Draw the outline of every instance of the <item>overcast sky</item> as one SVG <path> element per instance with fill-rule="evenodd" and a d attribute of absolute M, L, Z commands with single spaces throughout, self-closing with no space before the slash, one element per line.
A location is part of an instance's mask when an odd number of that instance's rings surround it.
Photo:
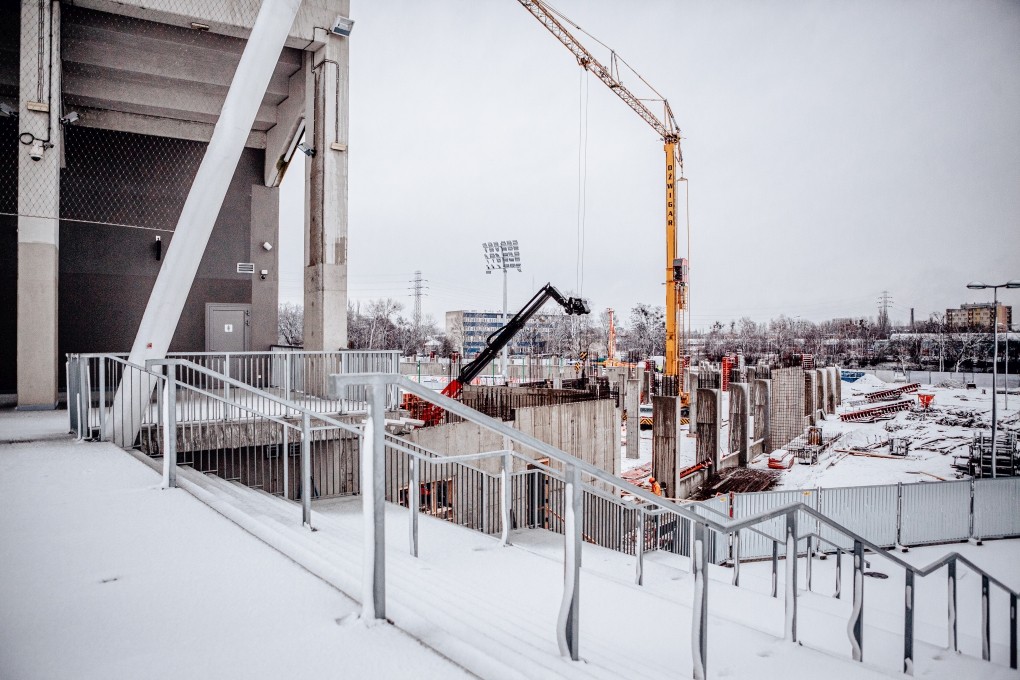
<path fill-rule="evenodd" d="M 874 316 L 883 289 L 893 297 L 892 318 L 906 321 L 913 306 L 918 319 L 963 302 L 991 300 L 991 293 L 964 289 L 970 279 L 996 283 L 1020 277 L 1020 1 L 697 2 L 557 0 L 554 6 L 619 54 L 669 99 L 684 136 L 682 145 L 689 186 L 693 326 L 747 316 L 762 321 L 782 313 L 817 321 L 838 316 Z M 430 285 L 422 307 L 441 324 L 445 310 L 501 308 L 501 276 L 485 274 L 482 241 L 519 239 L 524 272 L 510 272 L 509 307 L 515 311 L 546 281 L 589 298 L 593 309 L 614 308 L 625 317 L 636 303 L 664 304 L 664 181 L 662 144 L 652 129 L 592 75 L 585 76 L 570 53 L 515 0 L 352 1 L 349 266 L 350 299 L 393 297 L 411 314 L 410 279 L 419 268 Z M 301 302 L 301 173 L 290 172 L 281 198 L 281 299 Z M 579 228 L 579 178 L 586 173 L 583 230 Z M 578 34 L 596 57 L 608 64 L 609 52 Z M 1020 291 L 1000 291 L 1001 299 L 1020 308 Z M 587 162 L 579 164 L 579 148 L 586 129 Z M 634 77 L 624 74 L 624 84 L 645 95 Z M 578 268 L 579 232 L 585 243 Z"/>

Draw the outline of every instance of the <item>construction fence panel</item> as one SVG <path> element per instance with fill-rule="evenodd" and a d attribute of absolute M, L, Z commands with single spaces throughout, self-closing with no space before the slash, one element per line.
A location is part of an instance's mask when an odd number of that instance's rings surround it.
<path fill-rule="evenodd" d="M 691 506 L 699 515 L 719 520 L 720 514 L 724 517 L 731 517 L 731 503 L 729 495 L 720 495 L 710 499 L 696 503 Z M 716 565 L 726 561 L 729 557 L 729 536 L 710 529 L 708 533 L 708 560 Z M 690 541 L 680 541 L 681 545 L 686 545 Z M 689 552 L 681 553 L 689 556 Z M 684 527 L 689 531 L 691 527 Z"/>
<path fill-rule="evenodd" d="M 854 487 L 828 488 L 821 490 L 818 508 L 821 513 L 854 532 L 882 547 L 893 547 L 897 542 L 898 485 L 875 485 Z M 844 535 L 823 525 L 818 533 L 825 539 L 845 549 L 852 549 L 853 541 Z"/>
<path fill-rule="evenodd" d="M 973 537 L 980 538 L 1006 537 L 1020 535 L 1020 476 L 1001 479 L 979 479 L 974 482 Z"/>
<path fill-rule="evenodd" d="M 812 489 L 802 490 L 794 490 L 741 493 L 733 495 L 733 519 L 741 519 L 785 505 L 802 502 L 815 507 L 816 490 Z M 767 537 L 771 537 L 785 545 L 785 517 L 777 517 L 754 526 L 755 531 L 747 529 L 740 531 L 740 559 L 754 559 L 772 556 L 772 541 Z M 798 521 L 806 518 L 799 512 Z M 805 528 L 801 527 L 799 531 L 803 533 Z"/>
<path fill-rule="evenodd" d="M 901 486 L 900 525 L 900 544 L 911 546 L 967 539 L 970 535 L 970 515 L 971 481 L 965 480 L 949 482 L 905 484 Z"/>

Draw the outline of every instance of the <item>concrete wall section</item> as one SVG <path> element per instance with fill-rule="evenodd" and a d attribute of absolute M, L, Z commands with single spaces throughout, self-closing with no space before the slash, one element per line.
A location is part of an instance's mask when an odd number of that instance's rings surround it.
<path fill-rule="evenodd" d="M 770 452 L 773 450 L 771 444 L 771 427 L 770 423 L 771 413 L 771 380 L 761 379 L 755 379 L 752 384 L 751 397 L 752 405 L 753 433 L 751 438 L 753 442 L 759 442 L 751 446 L 750 457 L 766 451 Z"/>
<path fill-rule="evenodd" d="M 713 466 L 713 472 L 718 471 L 720 451 L 721 404 L 720 391 L 716 389 L 699 388 L 697 396 L 698 425 L 696 462 L 709 464 Z"/>
<path fill-rule="evenodd" d="M 515 425 L 519 430 L 613 474 L 620 473 L 620 450 L 618 437 L 614 429 L 616 422 L 613 400 L 600 400 L 545 407 L 518 408 Z M 523 449 L 533 457 L 537 453 Z"/>
<path fill-rule="evenodd" d="M 685 435 L 679 429 L 681 404 L 679 397 L 665 396 L 653 396 L 652 474 L 662 486 L 665 496 L 673 498 L 677 497 L 677 478 L 681 439 Z"/>
<path fill-rule="evenodd" d="M 747 383 L 731 383 L 729 387 L 729 427 L 728 436 L 730 454 L 738 453 L 735 464 L 746 467 L 749 457 L 750 405 L 750 391 Z"/>

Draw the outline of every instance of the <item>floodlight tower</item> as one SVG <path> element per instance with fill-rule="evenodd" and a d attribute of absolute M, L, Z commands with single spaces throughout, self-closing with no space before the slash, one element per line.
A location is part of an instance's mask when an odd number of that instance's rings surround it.
<path fill-rule="evenodd" d="M 508 319 L 507 312 L 507 273 L 511 268 L 521 272 L 521 264 L 518 240 L 509 240 L 485 242 L 482 244 L 486 262 L 486 274 L 490 274 L 495 270 L 503 270 L 503 298 L 502 317 L 503 327 L 507 324 Z M 506 345 L 501 352 L 502 371 L 506 383 L 509 384 L 508 354 L 508 348 Z"/>

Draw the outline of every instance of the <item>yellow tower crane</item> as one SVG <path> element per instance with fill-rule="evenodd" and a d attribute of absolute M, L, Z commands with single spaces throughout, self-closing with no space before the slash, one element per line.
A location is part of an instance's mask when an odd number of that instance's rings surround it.
<path fill-rule="evenodd" d="M 688 288 L 688 260 L 677 257 L 677 202 L 675 192 L 677 181 L 686 181 L 683 175 L 683 161 L 680 145 L 680 131 L 667 100 L 657 93 L 663 104 L 665 122 L 653 113 L 642 100 L 621 83 L 617 75 L 617 70 L 608 68 L 601 63 L 568 31 L 557 17 L 567 19 L 540 0 L 518 0 L 550 33 L 574 55 L 581 67 L 595 75 L 648 124 L 653 128 L 663 141 L 665 154 L 666 298 L 665 316 L 666 338 L 665 375 L 679 378 L 682 370 L 681 357 L 684 345 L 684 312 L 686 308 Z M 613 52 L 611 63 L 615 65 L 617 57 Z M 642 78 L 642 82 L 655 92 L 653 88 Z"/>

